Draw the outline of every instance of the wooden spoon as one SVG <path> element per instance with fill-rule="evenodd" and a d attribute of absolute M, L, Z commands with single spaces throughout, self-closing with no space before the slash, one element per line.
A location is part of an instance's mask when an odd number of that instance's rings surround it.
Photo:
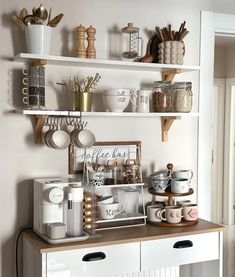
<path fill-rule="evenodd" d="M 62 13 L 58 15 L 48 22 L 48 26 L 52 27 L 56 27 L 57 25 L 61 20 L 63 16 L 63 13 Z"/>
<path fill-rule="evenodd" d="M 17 16 L 16 15 L 12 15 L 12 19 L 23 31 L 25 29 L 25 25 L 21 19 Z"/>

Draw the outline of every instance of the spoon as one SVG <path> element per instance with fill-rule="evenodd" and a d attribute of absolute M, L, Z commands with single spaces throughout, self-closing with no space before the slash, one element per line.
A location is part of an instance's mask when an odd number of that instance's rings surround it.
<path fill-rule="evenodd" d="M 37 17 L 38 18 L 43 21 L 45 21 L 46 20 L 48 16 L 48 12 L 47 9 L 42 6 L 42 4 L 38 7 L 40 8 L 34 9 L 33 10 L 33 16 Z"/>

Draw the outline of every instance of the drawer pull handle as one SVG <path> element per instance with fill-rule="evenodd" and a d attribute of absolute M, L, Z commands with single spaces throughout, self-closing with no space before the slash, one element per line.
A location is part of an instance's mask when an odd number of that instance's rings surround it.
<path fill-rule="evenodd" d="M 193 247 L 193 245 L 192 241 L 188 240 L 182 240 L 184 241 L 179 241 L 174 244 L 173 248 L 181 249 L 182 248 L 186 248 Z"/>
<path fill-rule="evenodd" d="M 82 261 L 89 262 L 100 260 L 102 260 L 106 258 L 106 255 L 102 252 L 93 252 L 95 253 L 90 253 L 85 255 L 82 260 Z"/>

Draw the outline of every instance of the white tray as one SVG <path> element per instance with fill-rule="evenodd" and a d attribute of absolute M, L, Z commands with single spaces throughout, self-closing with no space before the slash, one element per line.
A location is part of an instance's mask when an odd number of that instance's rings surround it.
<path fill-rule="evenodd" d="M 51 239 L 45 235 L 43 235 L 34 230 L 34 232 L 38 235 L 44 240 L 50 244 L 58 244 L 74 242 L 83 241 L 89 238 L 89 234 L 85 232 L 83 232 L 83 235 L 78 237 L 67 237 L 59 239 Z"/>

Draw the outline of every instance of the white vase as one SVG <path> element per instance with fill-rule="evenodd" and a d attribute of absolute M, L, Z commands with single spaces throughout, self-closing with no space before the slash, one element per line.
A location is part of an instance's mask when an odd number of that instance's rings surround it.
<path fill-rule="evenodd" d="M 52 27 L 43 25 L 29 25 L 25 26 L 25 31 L 27 47 L 28 53 L 34 54 L 45 55 L 50 55 L 51 44 L 52 32 Z"/>

